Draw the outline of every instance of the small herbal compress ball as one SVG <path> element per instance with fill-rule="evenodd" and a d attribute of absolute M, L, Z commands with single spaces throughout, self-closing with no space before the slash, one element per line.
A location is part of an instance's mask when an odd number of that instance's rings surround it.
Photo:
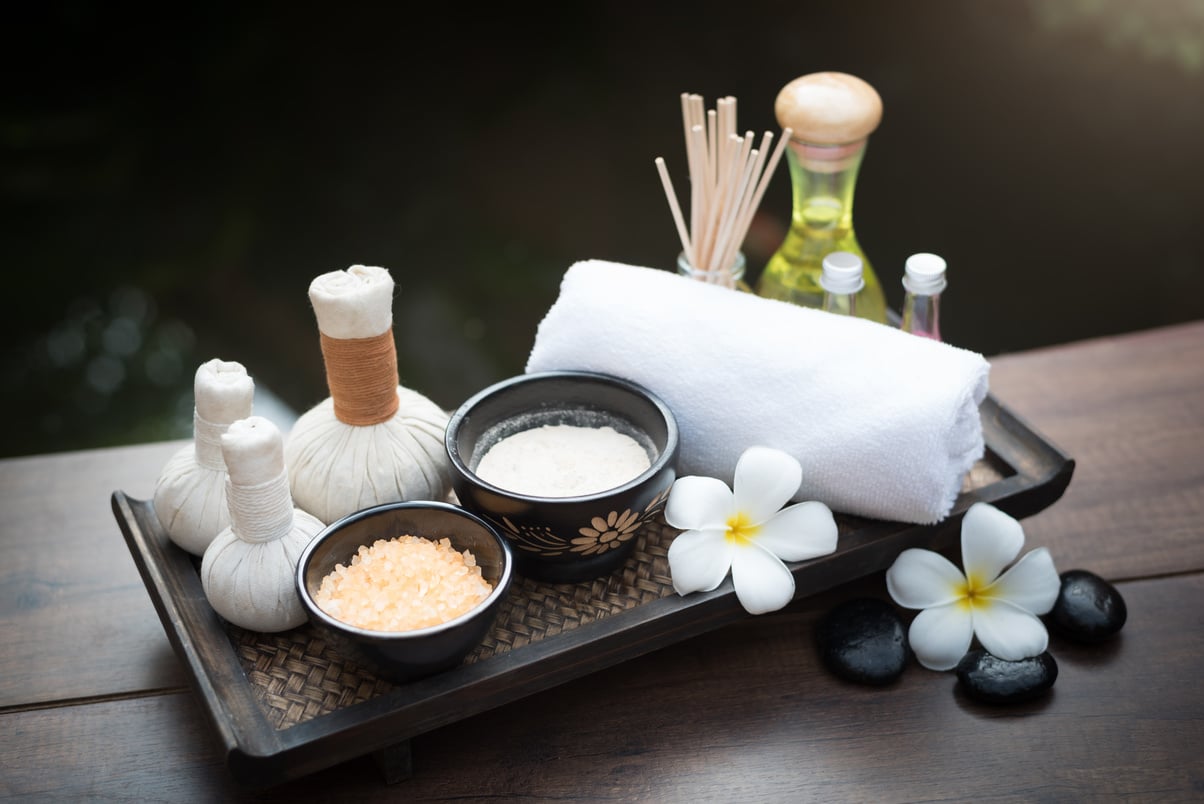
<path fill-rule="evenodd" d="M 205 550 L 201 568 L 201 581 L 207 599 L 218 614 L 234 624 L 253 631 L 276 632 L 299 626 L 307 619 L 295 586 L 295 573 L 301 554 L 310 542 L 326 526 L 307 512 L 294 509 L 284 465 L 281 433 L 272 422 L 259 416 L 234 422 L 222 438 L 222 449 L 229 471 L 228 495 L 231 523 Z"/>
<path fill-rule="evenodd" d="M 227 470 L 221 449 L 221 438 L 232 422 L 251 416 L 254 390 L 253 381 L 242 364 L 214 359 L 201 365 L 196 372 L 194 383 L 194 441 L 172 456 L 162 470 L 154 492 L 154 509 L 166 533 L 175 544 L 194 555 L 201 556 L 209 544 L 230 523 L 226 495 Z"/>

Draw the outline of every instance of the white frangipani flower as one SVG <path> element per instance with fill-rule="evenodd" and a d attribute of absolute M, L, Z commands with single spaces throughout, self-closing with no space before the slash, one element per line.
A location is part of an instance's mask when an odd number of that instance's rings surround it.
<path fill-rule="evenodd" d="M 756 446 L 747 449 L 737 462 L 732 490 L 719 479 L 697 476 L 681 477 L 675 482 L 665 508 L 665 519 L 671 526 L 683 530 L 672 542 L 668 556 L 673 585 L 678 594 L 717 589 L 730 571 L 738 600 L 749 613 L 756 614 L 779 610 L 792 600 L 795 589 L 794 577 L 783 561 L 801 561 L 834 552 L 838 529 L 830 509 L 821 502 L 804 502 L 782 509 L 802 484 L 802 469 L 797 459 L 778 449 Z"/>
<path fill-rule="evenodd" d="M 922 549 L 903 550 L 886 574 L 888 592 L 899 606 L 922 610 L 909 627 L 909 643 L 920 664 L 932 670 L 951 670 L 968 651 L 974 636 L 985 650 L 1002 660 L 1015 661 L 1042 654 L 1048 646 L 1048 632 L 1038 616 L 1051 610 L 1060 590 L 1060 579 L 1047 548 L 1033 549 L 1006 571 L 1000 574 L 1018 555 L 1025 540 L 1021 523 L 988 503 L 976 503 L 967 510 L 961 527 L 961 550 L 965 574 L 940 554 Z"/>

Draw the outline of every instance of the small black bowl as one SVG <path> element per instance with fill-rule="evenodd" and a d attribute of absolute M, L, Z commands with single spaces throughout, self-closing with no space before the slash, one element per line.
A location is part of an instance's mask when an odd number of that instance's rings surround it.
<path fill-rule="evenodd" d="M 517 572 L 533 579 L 554 582 L 575 582 L 599 577 L 619 567 L 633 550 L 640 527 L 660 513 L 675 478 L 679 441 L 677 422 L 667 405 L 645 387 L 608 375 L 575 370 L 523 374 L 488 387 L 464 402 L 450 419 L 446 432 L 446 446 L 453 469 L 453 487 L 461 504 L 495 524 L 514 549 Z M 598 493 L 568 497 L 531 496 L 501 488 L 480 478 L 475 471 L 485 453 L 501 439 L 533 427 L 563 424 L 582 427 L 608 426 L 637 440 L 648 454 L 651 467 L 626 483 Z"/>
<path fill-rule="evenodd" d="M 326 527 L 307 547 L 300 558 L 296 577 L 298 593 L 311 623 L 342 653 L 390 680 L 403 682 L 452 668 L 483 640 L 495 620 L 511 583 L 513 558 L 508 545 L 489 523 L 455 505 L 425 501 L 389 503 L 354 512 Z M 323 611 L 314 600 L 322 581 L 339 564 L 348 565 L 360 546 L 405 535 L 418 536 L 437 541 L 446 537 L 457 551 L 470 550 L 482 572 L 482 577 L 494 587 L 490 595 L 475 608 L 446 623 L 425 628 L 394 632 L 363 629 L 344 622 Z"/>

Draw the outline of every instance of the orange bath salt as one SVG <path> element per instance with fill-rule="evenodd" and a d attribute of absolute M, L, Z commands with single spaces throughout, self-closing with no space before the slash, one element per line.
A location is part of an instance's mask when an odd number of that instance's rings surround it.
<path fill-rule="evenodd" d="M 378 539 L 370 546 L 362 545 L 348 565 L 339 564 L 321 582 L 314 599 L 324 611 L 343 622 L 365 629 L 381 631 L 405 631 L 438 625 L 464 614 L 486 599 L 492 591 L 492 585 L 485 580 L 470 551 L 457 552 L 447 538 L 437 541 L 405 535 L 390 540 Z"/>

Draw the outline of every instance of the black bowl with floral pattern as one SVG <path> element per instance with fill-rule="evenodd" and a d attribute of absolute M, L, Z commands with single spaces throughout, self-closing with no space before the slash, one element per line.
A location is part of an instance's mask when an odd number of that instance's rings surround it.
<path fill-rule="evenodd" d="M 549 371 L 516 376 L 484 389 L 463 403 L 449 420 L 445 442 L 453 469 L 453 486 L 461 505 L 492 522 L 511 545 L 518 573 L 541 581 L 575 582 L 599 577 L 618 568 L 635 548 L 642 526 L 660 514 L 675 477 L 679 443 L 677 423 L 669 407 L 653 393 L 634 383 L 610 375 L 576 371 Z M 651 466 L 628 481 L 601 492 L 577 496 L 538 496 L 512 491 L 482 479 L 476 472 L 483 456 L 496 443 L 520 431 L 551 425 L 593 428 L 610 427 L 634 439 L 646 452 Z"/>

